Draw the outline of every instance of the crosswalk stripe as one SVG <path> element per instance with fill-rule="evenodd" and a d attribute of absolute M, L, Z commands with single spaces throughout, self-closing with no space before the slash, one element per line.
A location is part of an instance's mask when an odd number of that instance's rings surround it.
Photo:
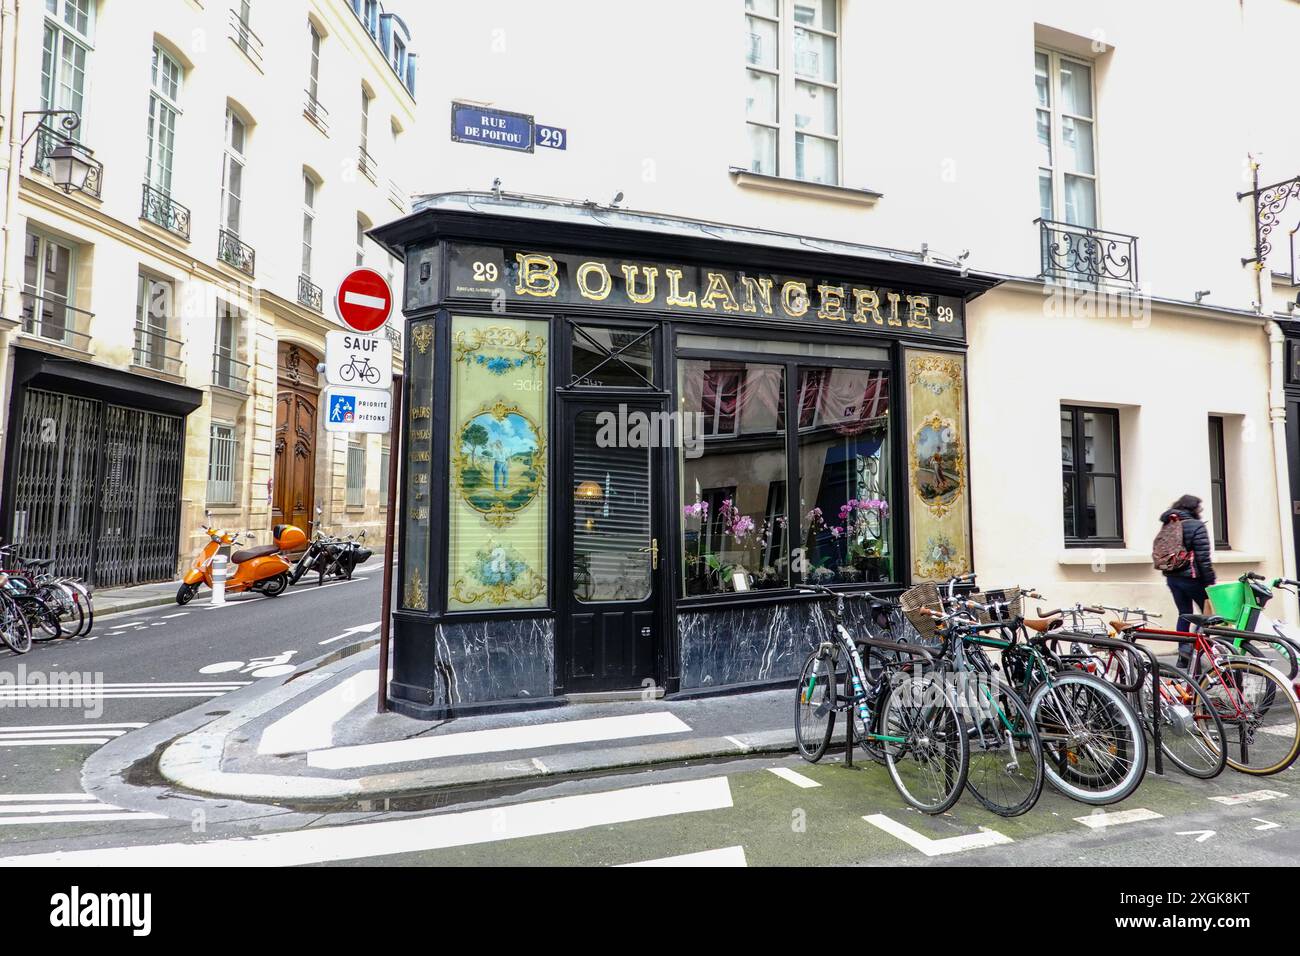
<path fill-rule="evenodd" d="M 419 852 L 581 830 L 679 814 L 730 808 L 733 804 L 727 777 L 713 777 L 551 798 L 547 800 L 370 823 L 318 827 L 197 843 L 156 844 L 31 854 L 0 859 L 0 866 L 242 866 L 299 865 Z"/>
<path fill-rule="evenodd" d="M 36 802 L 63 801 L 97 801 L 97 798 L 90 794 L 75 792 L 69 793 L 33 793 L 11 794 L 0 794 L 0 803 L 28 801 Z"/>
<path fill-rule="evenodd" d="M 70 803 L 29 803 L 0 806 L 0 814 L 29 813 L 50 813 L 83 812 L 88 808 L 82 803 L 68 802 Z M 103 805 L 95 808 L 98 811 L 113 811 L 121 813 L 129 813 L 133 811 L 111 805 Z"/>
<path fill-rule="evenodd" d="M 86 822 L 100 822 L 112 820 L 167 819 L 165 815 L 133 810 L 104 802 L 88 793 L 23 793 L 19 794 L 0 794 L 0 826 Z"/>
<path fill-rule="evenodd" d="M 670 712 L 654 713 L 542 723 L 515 727 L 465 732 L 363 745 L 346 746 L 310 752 L 307 761 L 309 766 L 324 769 L 343 769 L 465 755 L 524 750 L 553 746 L 689 732 L 691 728 Z"/>
<path fill-rule="evenodd" d="M 101 812 L 70 814 L 55 817 L 39 816 L 6 817 L 0 818 L 0 826 L 8 826 L 32 824 L 117 821 L 127 817 L 134 819 L 168 819 L 164 815 L 158 814 L 138 812 L 123 813 Z"/>
<path fill-rule="evenodd" d="M 0 694 L 31 690 L 57 691 L 66 688 L 98 688 L 131 689 L 149 688 L 160 689 L 185 689 L 230 686 L 246 686 L 251 682 L 230 680 L 214 681 L 209 680 L 189 682 L 99 682 L 87 681 L 47 684 L 28 684 L 0 687 Z"/>
<path fill-rule="evenodd" d="M 49 738 L 30 740 L 6 740 L 0 739 L 0 747 L 43 746 L 78 745 L 97 745 L 101 746 L 108 743 L 113 738 L 105 737 L 63 737 L 61 738 Z"/>
<path fill-rule="evenodd" d="M 747 863 L 742 845 L 729 847 L 674 856 L 640 862 L 621 864 L 620 867 L 746 867 Z"/>
<path fill-rule="evenodd" d="M 0 733 L 4 733 L 32 731 L 40 731 L 44 732 L 53 731 L 71 730 L 76 731 L 113 729 L 117 728 L 128 729 L 137 729 L 147 725 L 142 722 L 104 722 L 89 724 L 33 725 L 5 727 Z"/>
<path fill-rule="evenodd" d="M 88 735 L 101 736 L 119 736 L 126 733 L 126 729 L 108 729 L 87 727 L 78 731 L 70 730 L 65 730 L 46 732 L 38 732 L 34 731 L 20 732 L 0 731 L 0 740 L 38 739 L 36 738 L 53 739 Z"/>

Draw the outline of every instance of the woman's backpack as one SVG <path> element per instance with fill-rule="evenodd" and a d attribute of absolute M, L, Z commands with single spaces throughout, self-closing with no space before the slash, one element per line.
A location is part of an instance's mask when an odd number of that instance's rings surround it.
<path fill-rule="evenodd" d="M 1153 541 L 1152 556 L 1155 569 L 1165 572 L 1175 572 L 1183 570 L 1189 566 L 1193 559 L 1193 554 L 1184 548 L 1183 530 L 1181 517 L 1175 513 L 1164 523 Z"/>

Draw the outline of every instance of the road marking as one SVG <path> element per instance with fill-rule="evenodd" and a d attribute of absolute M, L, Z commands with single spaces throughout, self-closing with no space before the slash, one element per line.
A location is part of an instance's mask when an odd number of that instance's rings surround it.
<path fill-rule="evenodd" d="M 801 788 L 814 788 L 822 786 L 821 784 L 802 774 L 789 768 L 783 767 L 773 767 L 767 769 L 772 773 L 781 778 Z"/>
<path fill-rule="evenodd" d="M 26 793 L 22 794 L 8 794 L 0 795 L 0 802 L 17 802 L 22 801 L 45 802 L 57 800 L 94 801 L 98 800 L 93 795 L 82 793 Z"/>
<path fill-rule="evenodd" d="M 996 831 L 981 826 L 977 833 L 939 839 L 933 839 L 921 834 L 883 814 L 874 814 L 862 817 L 865 821 L 881 829 L 930 857 L 1014 843 L 1012 839 Z"/>
<path fill-rule="evenodd" d="M 0 814 L 33 813 L 53 813 L 82 812 L 87 809 L 83 803 L 44 803 L 18 804 L 10 806 L 0 806 Z M 115 807 L 107 807 L 107 809 L 123 812 L 131 812 Z"/>
<path fill-rule="evenodd" d="M 164 815 L 131 811 L 125 812 L 99 812 L 61 815 L 56 817 L 42 816 L 29 816 L 0 818 L 0 826 L 11 826 L 33 824 L 87 822 L 119 821 L 125 818 L 138 819 L 168 819 Z"/>
<path fill-rule="evenodd" d="M 621 867 L 747 867 L 743 846 L 733 846 L 712 850 L 704 851 L 634 863 L 620 864 Z"/>
<path fill-rule="evenodd" d="M 1197 844 L 1203 843 L 1216 835 L 1216 831 L 1210 830 L 1193 830 L 1191 831 L 1176 831 L 1176 835 L 1195 835 Z"/>
<path fill-rule="evenodd" d="M 1264 820 L 1261 818 L 1252 818 L 1250 819 L 1263 825 L 1254 827 L 1255 831 L 1265 831 L 1280 827 L 1280 824 Z"/>
<path fill-rule="evenodd" d="M 183 611 L 167 615 L 164 615 L 162 619 L 166 620 L 180 617 L 185 616 L 191 612 Z"/>
<path fill-rule="evenodd" d="M 518 804 L 360 824 L 318 827 L 204 842 L 142 845 L 11 856 L 0 860 L 0 865 L 51 866 L 289 866 L 421 852 L 582 830 L 680 814 L 730 808 L 733 804 L 727 777 L 714 777 L 562 797 Z"/>
<path fill-rule="evenodd" d="M 1073 818 L 1076 822 L 1093 829 L 1098 829 L 1106 827 L 1163 818 L 1161 814 L 1145 808 L 1136 808 L 1127 810 L 1108 812 L 1097 811 L 1087 816 Z"/>
<path fill-rule="evenodd" d="M 37 824 L 115 821 L 126 819 L 168 819 L 164 815 L 137 811 L 102 802 L 93 796 L 85 793 L 47 794 L 30 793 L 0 796 L 0 826 L 13 826 Z"/>
<path fill-rule="evenodd" d="M 258 754 L 281 754 L 305 752 L 330 747 L 333 741 L 333 726 L 355 707 L 372 696 L 378 685 L 378 669 L 361 671 L 336 684 L 318 696 L 271 724 L 263 731 L 258 746 Z"/>
<path fill-rule="evenodd" d="M 101 683 L 33 684 L 0 687 L 0 705 L 58 701 L 66 702 L 90 699 L 207 698 L 220 696 L 247 685 L 249 682 L 222 681 L 218 682 Z"/>
<path fill-rule="evenodd" d="M 724 735 L 724 739 L 732 743 L 743 751 L 747 752 L 752 748 L 743 741 L 734 736 Z"/>
<path fill-rule="evenodd" d="M 1287 797 L 1286 793 L 1273 790 L 1264 789 L 1234 795 L 1209 797 L 1209 799 L 1227 806 L 1233 806 L 1250 803 L 1267 801 Z"/>
<path fill-rule="evenodd" d="M 380 625 L 380 621 L 376 621 L 369 624 L 359 625 L 349 629 L 334 637 L 320 641 L 318 644 L 322 646 L 345 639 L 350 636 L 361 633 L 367 633 L 378 629 Z"/>
<path fill-rule="evenodd" d="M 47 732 L 58 731 L 83 731 L 113 728 L 137 729 L 148 725 L 139 721 L 125 723 L 102 723 L 80 724 L 50 725 L 34 725 L 0 728 L 0 733 L 35 731 Z"/>
<path fill-rule="evenodd" d="M 525 750 L 554 746 L 690 732 L 691 728 L 668 711 L 645 714 L 573 720 L 414 738 L 375 744 L 346 746 L 310 752 L 307 760 L 308 766 L 325 769 L 344 769 L 475 754 Z"/>

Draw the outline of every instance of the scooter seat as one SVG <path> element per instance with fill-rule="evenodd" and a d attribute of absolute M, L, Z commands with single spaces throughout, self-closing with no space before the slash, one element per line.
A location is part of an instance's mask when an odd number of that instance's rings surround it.
<path fill-rule="evenodd" d="M 240 550 L 234 553 L 231 557 L 231 563 L 238 564 L 260 557 L 276 554 L 280 550 L 278 546 L 270 543 L 269 545 L 257 546 Z"/>

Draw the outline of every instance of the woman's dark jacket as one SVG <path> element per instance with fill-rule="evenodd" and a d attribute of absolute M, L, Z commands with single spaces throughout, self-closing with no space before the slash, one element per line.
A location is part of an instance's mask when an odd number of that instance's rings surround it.
<path fill-rule="evenodd" d="M 1211 560 L 1211 544 L 1206 524 L 1190 512 L 1183 509 L 1169 509 L 1161 515 L 1161 523 L 1167 523 L 1174 514 L 1178 515 L 1181 520 L 1184 549 L 1192 553 L 1195 559 L 1187 566 L 1177 571 L 1163 571 L 1165 577 L 1176 577 L 1195 578 L 1203 587 L 1216 583 L 1216 575 Z"/>

